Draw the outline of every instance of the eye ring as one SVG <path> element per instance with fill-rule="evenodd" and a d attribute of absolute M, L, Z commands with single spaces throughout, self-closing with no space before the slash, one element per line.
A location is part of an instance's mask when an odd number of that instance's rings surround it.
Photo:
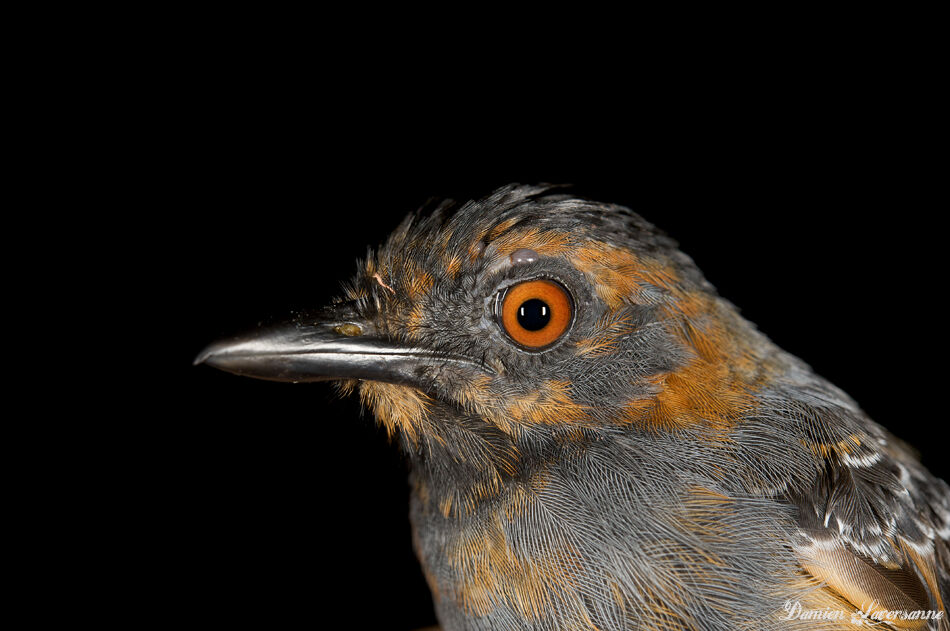
<path fill-rule="evenodd" d="M 542 350 L 549 347 L 562 338 L 572 324 L 574 316 L 574 303 L 570 293 L 560 283 L 545 279 L 536 279 L 521 282 L 506 289 L 499 302 L 499 321 L 502 329 L 511 340 L 526 350 Z"/>

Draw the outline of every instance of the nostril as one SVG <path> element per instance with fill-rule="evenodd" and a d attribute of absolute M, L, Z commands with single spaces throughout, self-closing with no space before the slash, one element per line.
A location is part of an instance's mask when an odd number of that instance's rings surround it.
<path fill-rule="evenodd" d="M 363 333 L 362 329 L 359 325 L 351 323 L 346 323 L 333 327 L 333 331 L 339 334 L 350 337 L 359 336 Z"/>

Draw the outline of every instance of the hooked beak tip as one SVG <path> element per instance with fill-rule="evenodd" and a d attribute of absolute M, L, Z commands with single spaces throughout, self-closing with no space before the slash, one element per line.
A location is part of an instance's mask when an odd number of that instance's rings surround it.
<path fill-rule="evenodd" d="M 210 365 L 214 366 L 214 362 L 208 360 L 217 355 L 224 345 L 220 342 L 215 342 L 205 347 L 195 358 L 192 363 L 193 366 L 197 366 L 201 364 L 207 363 Z"/>
<path fill-rule="evenodd" d="M 206 348 L 194 359 L 192 365 L 195 366 L 199 365 L 205 362 L 211 354 Z"/>

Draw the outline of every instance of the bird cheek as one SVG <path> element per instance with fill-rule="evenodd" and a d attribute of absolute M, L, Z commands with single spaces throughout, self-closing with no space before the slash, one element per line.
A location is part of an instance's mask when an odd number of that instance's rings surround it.
<path fill-rule="evenodd" d="M 476 412 L 492 407 L 493 392 L 491 387 L 493 382 L 492 378 L 488 375 L 483 374 L 461 380 L 455 392 L 456 399 L 462 408 L 469 411 Z"/>
<path fill-rule="evenodd" d="M 360 386 L 360 398 L 363 405 L 372 410 L 377 420 L 386 430 L 390 438 L 399 430 L 406 441 L 414 445 L 418 443 L 421 436 L 431 432 L 430 411 L 434 403 L 431 397 L 416 388 L 374 381 L 361 381 Z"/>

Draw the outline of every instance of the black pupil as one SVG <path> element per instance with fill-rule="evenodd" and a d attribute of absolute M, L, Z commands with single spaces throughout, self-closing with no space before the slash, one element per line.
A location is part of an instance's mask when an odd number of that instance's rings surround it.
<path fill-rule="evenodd" d="M 539 299 L 530 299 L 521 304 L 518 310 L 517 319 L 520 326 L 529 331 L 537 331 L 544 328 L 549 322 L 551 318 L 551 312 L 550 307 L 546 303 Z"/>

